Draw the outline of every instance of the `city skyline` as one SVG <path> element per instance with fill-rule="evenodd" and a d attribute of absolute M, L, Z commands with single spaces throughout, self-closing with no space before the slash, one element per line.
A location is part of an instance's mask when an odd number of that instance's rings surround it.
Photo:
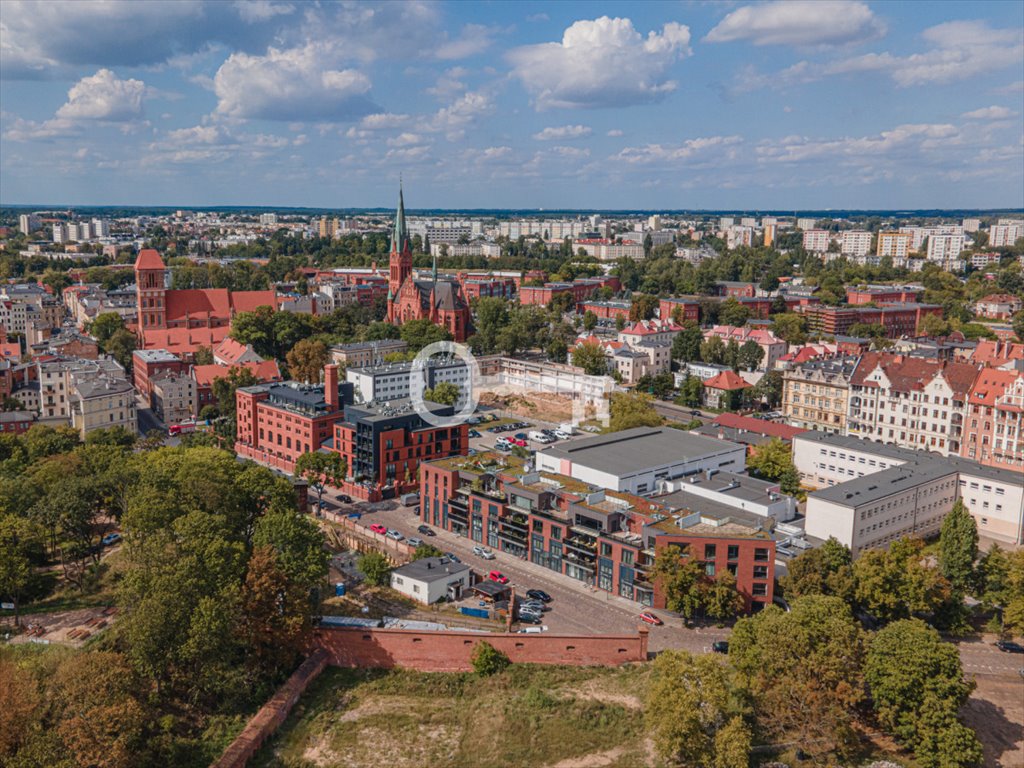
<path fill-rule="evenodd" d="M 1024 207 L 1024 80 L 1024 9 L 1016 3 L 930 4 L 843 2 L 830 3 L 700 4 L 593 3 L 314 5 L 281 2 L 72 4 L 7 2 L 0 13 L 2 60 L 0 90 L 0 204 L 38 203 L 358 208 L 392 206 L 400 173 L 411 191 L 410 208 L 739 210 L 1013 208 Z"/>

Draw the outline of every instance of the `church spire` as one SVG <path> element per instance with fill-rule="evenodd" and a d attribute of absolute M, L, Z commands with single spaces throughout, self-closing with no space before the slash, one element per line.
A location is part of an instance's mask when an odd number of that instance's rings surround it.
<path fill-rule="evenodd" d="M 399 203 L 395 219 L 392 243 L 392 252 L 397 253 L 403 253 L 409 241 L 405 220 L 404 201 L 403 191 L 401 181 L 400 188 Z"/>

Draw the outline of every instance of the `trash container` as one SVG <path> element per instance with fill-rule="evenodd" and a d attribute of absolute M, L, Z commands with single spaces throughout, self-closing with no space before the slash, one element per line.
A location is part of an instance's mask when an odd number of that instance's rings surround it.
<path fill-rule="evenodd" d="M 340 582 L 335 584 L 335 596 L 345 596 L 345 584 Z"/>

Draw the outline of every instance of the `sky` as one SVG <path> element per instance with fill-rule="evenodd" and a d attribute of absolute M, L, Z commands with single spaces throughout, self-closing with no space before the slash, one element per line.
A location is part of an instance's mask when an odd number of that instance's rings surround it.
<path fill-rule="evenodd" d="M 723 209 L 738 210 L 973 208 L 1024 207 L 1024 2 L 862 2 L 858 0 L 742 2 L 303 2 L 299 0 L 4 1 L 0 3 L 0 204 L 372 207 L 394 205 L 401 176 L 409 208 Z"/>

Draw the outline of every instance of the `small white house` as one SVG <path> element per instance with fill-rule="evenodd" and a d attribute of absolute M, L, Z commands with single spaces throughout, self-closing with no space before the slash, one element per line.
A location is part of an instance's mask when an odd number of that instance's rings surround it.
<path fill-rule="evenodd" d="M 417 560 L 395 569 L 391 574 L 391 587 L 396 590 L 424 604 L 432 604 L 444 598 L 457 601 L 470 586 L 471 570 L 468 565 L 455 562 L 446 557 L 430 557 Z"/>

